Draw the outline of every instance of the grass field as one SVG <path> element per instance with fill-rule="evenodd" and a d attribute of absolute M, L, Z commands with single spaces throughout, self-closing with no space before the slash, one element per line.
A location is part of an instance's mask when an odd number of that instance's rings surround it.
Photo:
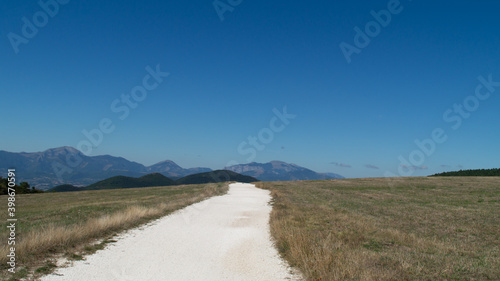
<path fill-rule="evenodd" d="M 103 247 L 113 235 L 120 231 L 142 224 L 209 197 L 226 193 L 228 188 L 228 183 L 208 184 L 126 189 L 36 194 L 21 194 L 16 196 L 16 237 L 17 273 L 12 280 L 25 276 L 30 269 L 42 273 L 49 271 L 53 266 L 52 262 L 47 263 L 45 259 L 52 254 L 65 254 L 68 258 L 81 259 L 83 254 L 90 253 Z M 7 196 L 0 196 L 0 206 L 5 206 L 4 211 L 0 213 L 0 255 L 1 269 L 0 280 L 13 277 L 6 271 L 8 230 L 7 226 Z M 89 245 L 97 239 L 104 239 L 100 244 Z"/>
<path fill-rule="evenodd" d="M 437 178 L 402 178 L 389 184 L 388 179 L 357 179 L 293 182 L 261 182 L 257 186 L 271 190 L 273 197 L 273 210 L 271 216 L 271 231 L 280 252 L 293 265 L 299 268 L 308 280 L 500 280 L 500 177 Z"/>

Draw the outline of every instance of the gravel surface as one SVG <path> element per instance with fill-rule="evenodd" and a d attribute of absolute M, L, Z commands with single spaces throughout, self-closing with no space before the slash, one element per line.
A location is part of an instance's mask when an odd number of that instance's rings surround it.
<path fill-rule="evenodd" d="M 43 277 L 42 281 L 63 280 L 74 280 L 78 281 L 105 280 L 135 281 L 142 280 L 232 280 L 247 280 L 251 281 L 264 280 L 274 281 L 279 280 L 301 280 L 300 276 L 291 274 L 290 268 L 279 256 L 271 241 L 268 224 L 271 207 L 268 203 L 271 199 L 269 191 L 260 189 L 250 184 L 235 183 L 230 185 L 228 194 L 211 198 L 183 209 L 140 228 L 131 230 L 119 236 L 118 241 L 82 261 L 74 262 L 71 266 L 57 269 L 53 274 Z"/>

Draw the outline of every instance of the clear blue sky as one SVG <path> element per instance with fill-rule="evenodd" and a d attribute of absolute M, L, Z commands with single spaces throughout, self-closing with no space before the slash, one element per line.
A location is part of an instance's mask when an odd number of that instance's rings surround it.
<path fill-rule="evenodd" d="M 2 120 L 1 150 L 34 152 L 61 146 L 76 146 L 87 139 L 81 131 L 98 129 L 100 121 L 108 117 L 115 131 L 103 135 L 102 142 L 92 149 L 91 155 L 107 154 L 119 156 L 147 165 L 170 159 L 185 167 L 203 166 L 219 169 L 232 160 L 239 163 L 279 160 L 290 162 L 321 172 L 334 172 L 349 177 L 383 176 L 387 170 L 395 174 L 406 171 L 401 165 L 411 166 L 413 176 L 426 175 L 447 170 L 500 167 L 498 147 L 500 140 L 500 86 L 490 86 L 492 93 L 484 85 L 479 91 L 482 99 L 474 97 L 479 75 L 500 82 L 500 43 L 498 14 L 500 1 L 456 1 L 444 3 L 433 1 L 353 1 L 244 1 L 219 17 L 212 1 L 70 1 L 57 7 L 51 6 L 53 17 L 47 16 L 37 1 L 7 0 L 0 3 L 0 61 Z M 147 66 L 154 68 L 171 74 L 132 107 L 119 99 L 143 84 Z M 372 28 L 370 42 L 351 55 L 349 64 L 340 47 L 341 42 L 355 46 L 355 26 L 364 31 L 367 25 Z M 430 138 L 435 128 L 441 128 L 448 137 L 427 155 L 413 141 Z M 387 10 L 389 5 L 394 12 L 386 26 L 376 25 L 371 11 Z M 297 115 L 283 127 L 281 119 L 275 119 L 274 109 L 282 111 L 285 105 L 289 114 Z M 258 136 L 259 131 L 267 144 L 258 143 L 259 151 L 248 142 L 248 136 Z M 465 102 L 471 111 L 457 112 L 453 105 Z M 405 164 L 398 159 L 400 155 L 408 160 L 411 152 L 416 159 Z M 273 138 L 269 139 L 270 123 L 275 120 Z M 40 26 L 36 33 L 28 27 L 35 22 Z M 123 105 L 130 113 L 125 117 Z"/>

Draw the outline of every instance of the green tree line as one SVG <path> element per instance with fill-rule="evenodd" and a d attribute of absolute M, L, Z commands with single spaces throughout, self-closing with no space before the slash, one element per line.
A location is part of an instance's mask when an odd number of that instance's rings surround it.
<path fill-rule="evenodd" d="M 432 175 L 430 176 L 500 176 L 500 168 L 496 169 L 482 169 L 464 170 L 445 172 Z"/>
<path fill-rule="evenodd" d="M 22 182 L 18 185 L 16 184 L 14 188 L 15 188 L 16 195 L 17 194 L 38 193 L 44 192 L 35 188 L 37 187 L 32 187 L 26 182 Z M 0 177 L 0 195 L 4 195 L 8 194 L 8 180 L 9 179 Z"/>

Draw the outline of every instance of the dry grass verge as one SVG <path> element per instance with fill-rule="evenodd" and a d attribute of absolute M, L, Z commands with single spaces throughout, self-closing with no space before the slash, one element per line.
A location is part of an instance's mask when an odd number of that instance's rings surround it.
<path fill-rule="evenodd" d="M 7 218 L 5 211 L 0 216 L 1 225 L 0 236 L 0 261 L 2 265 L 2 273 L 0 279 L 12 278 L 12 280 L 25 276 L 27 272 L 44 263 L 40 263 L 55 253 L 65 253 L 70 257 L 81 258 L 81 253 L 88 253 L 100 248 L 84 246 L 98 239 L 105 239 L 120 231 L 139 225 L 168 214 L 172 212 L 215 195 L 221 195 L 227 192 L 229 185 L 225 183 L 211 184 L 110 190 L 38 194 L 16 195 L 16 213 L 17 217 L 16 242 L 17 269 L 19 273 L 13 277 L 12 274 L 6 272 L 6 267 L 8 248 L 6 243 L 8 235 L 5 222 Z M 40 272 L 46 271 L 45 267 L 54 267 L 49 264 L 38 268 Z M 6 201 L 5 196 L 1 200 Z"/>
<path fill-rule="evenodd" d="M 263 182 L 256 185 L 271 190 L 273 198 L 273 210 L 271 216 L 271 231 L 280 252 L 292 265 L 298 267 L 308 280 L 500 280 L 500 177 L 479 178 L 399 178 L 391 188 L 386 179 L 354 179 L 323 181 L 291 182 Z"/>

